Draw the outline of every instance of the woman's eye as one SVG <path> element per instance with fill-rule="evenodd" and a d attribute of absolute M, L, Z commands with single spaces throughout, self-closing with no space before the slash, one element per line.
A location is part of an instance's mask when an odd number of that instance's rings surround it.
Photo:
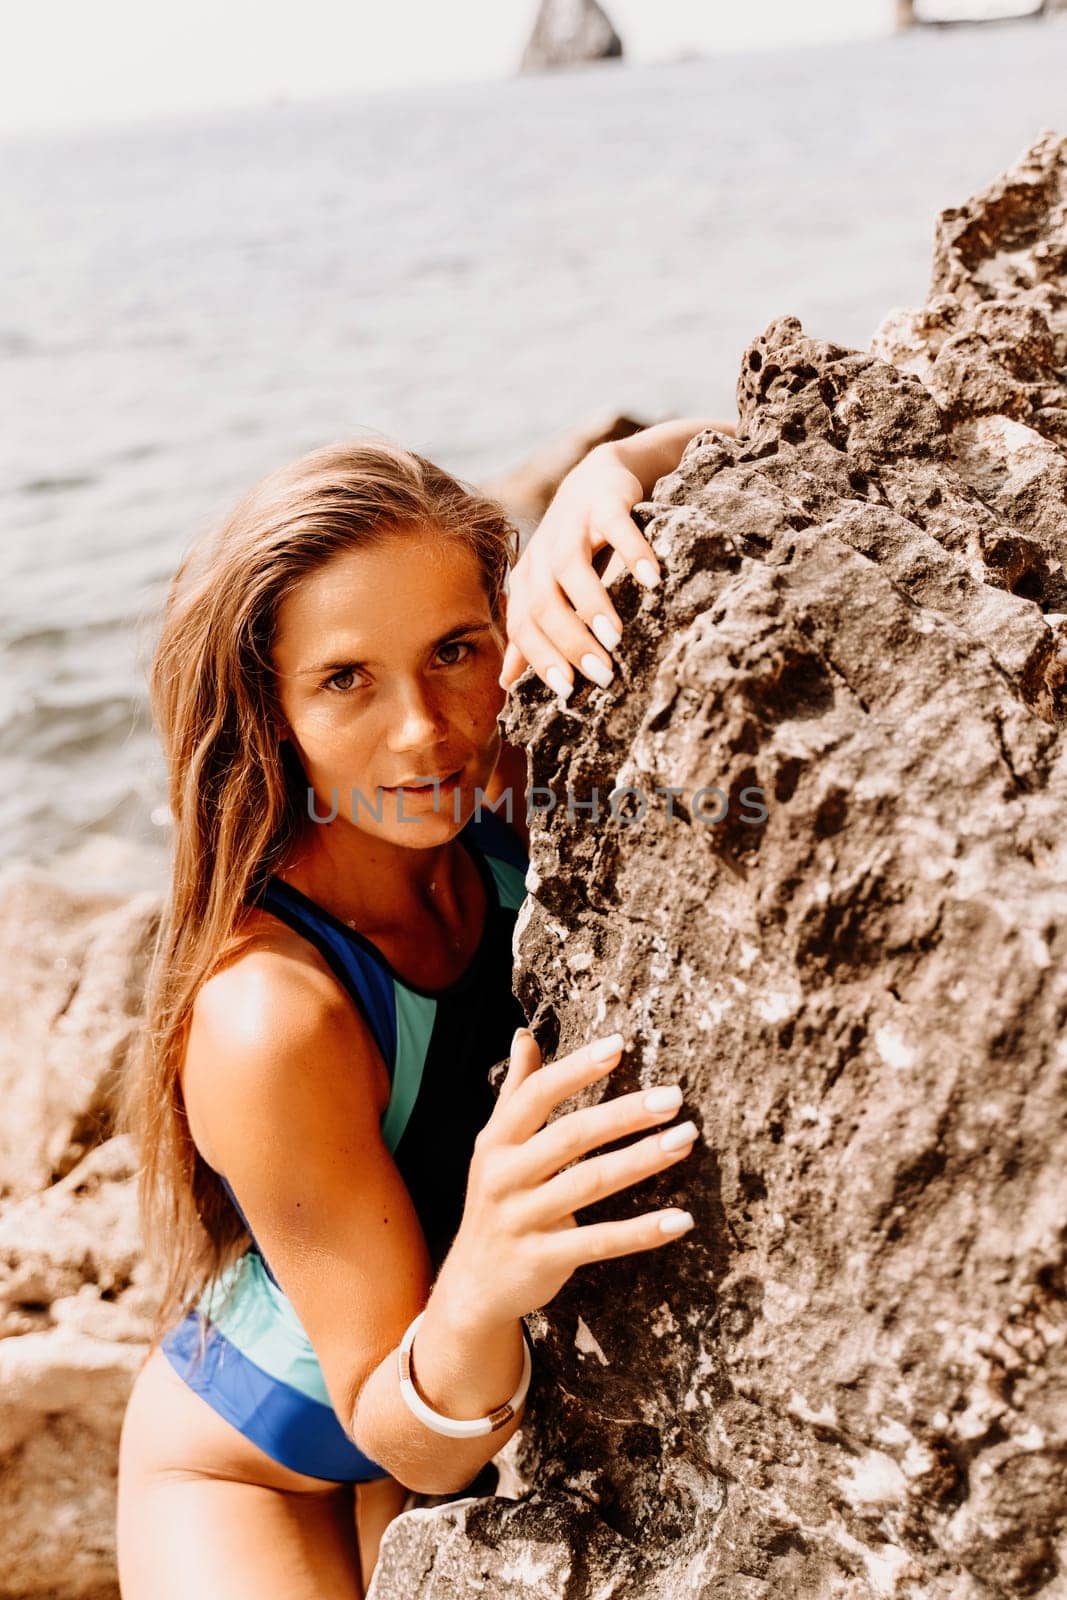
<path fill-rule="evenodd" d="M 353 667 L 345 669 L 334 674 L 320 686 L 324 689 L 332 689 L 342 693 L 361 686 L 358 682 L 344 681 L 342 680 L 352 680 L 358 669 Z M 459 651 L 473 653 L 476 648 L 472 643 L 461 641 L 453 641 L 439 648 L 439 655 L 446 651 Z M 445 662 L 446 666 L 458 665 L 467 658 L 462 654 L 458 660 L 453 659 Z"/>
<path fill-rule="evenodd" d="M 324 688 L 336 688 L 342 692 L 351 685 L 337 682 L 341 679 L 348 679 L 352 678 L 356 670 L 355 668 L 348 668 L 341 671 L 328 678 L 323 685 Z"/>
<path fill-rule="evenodd" d="M 441 647 L 441 651 L 455 650 L 457 649 L 470 652 L 475 648 L 471 643 L 460 641 L 453 641 Z M 446 662 L 446 665 L 454 665 L 459 663 L 456 661 Z M 465 656 L 459 659 L 465 659 Z"/>

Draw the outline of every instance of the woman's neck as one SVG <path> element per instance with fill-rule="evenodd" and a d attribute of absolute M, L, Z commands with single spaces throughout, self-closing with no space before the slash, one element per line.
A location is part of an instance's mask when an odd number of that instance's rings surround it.
<path fill-rule="evenodd" d="M 450 928 L 463 923 L 464 901 L 470 890 L 472 861 L 456 835 L 436 846 L 419 849 L 398 845 L 350 825 L 318 824 L 303 835 L 276 874 L 344 922 L 366 933 L 406 927 L 420 917 Z"/>

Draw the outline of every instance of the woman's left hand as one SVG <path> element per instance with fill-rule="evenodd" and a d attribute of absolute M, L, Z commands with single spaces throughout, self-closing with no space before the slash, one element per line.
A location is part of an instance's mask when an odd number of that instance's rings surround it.
<path fill-rule="evenodd" d="M 573 668 L 606 688 L 615 669 L 609 653 L 620 641 L 623 627 L 603 581 L 592 565 L 592 556 L 606 545 L 612 545 L 621 563 L 647 588 L 660 582 L 659 562 L 629 513 L 645 492 L 640 478 L 628 467 L 610 443 L 595 447 L 563 480 L 545 514 L 511 573 L 507 607 L 508 643 L 499 682 L 506 689 L 529 664 L 548 687 L 565 699 L 573 691 Z"/>

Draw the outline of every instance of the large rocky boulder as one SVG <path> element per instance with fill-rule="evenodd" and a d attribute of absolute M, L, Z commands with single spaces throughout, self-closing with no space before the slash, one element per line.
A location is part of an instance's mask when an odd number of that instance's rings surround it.
<path fill-rule="evenodd" d="M 538 71 L 623 57 L 622 41 L 603 8 L 596 0 L 542 0 L 520 64 L 520 72 Z"/>
<path fill-rule="evenodd" d="M 1063 1256 L 1067 1209 L 1067 699 L 1067 144 L 1048 136 L 986 194 L 941 218 L 929 306 L 889 321 L 867 354 L 812 340 L 791 317 L 775 322 L 742 357 L 739 439 L 702 435 L 640 513 L 665 573 L 657 591 L 614 585 L 626 630 L 612 687 L 582 686 L 564 707 L 528 672 L 517 687 L 506 731 L 530 747 L 530 781 L 558 799 L 533 825 L 531 891 L 516 928 L 517 987 L 546 1057 L 618 1025 L 633 1042 L 607 1093 L 678 1077 L 701 1136 L 688 1161 L 587 1211 L 579 1222 L 626 1216 L 679 1200 L 695 1213 L 694 1231 L 660 1250 L 584 1267 L 530 1323 L 537 1351 L 525 1424 L 500 1455 L 502 1494 L 402 1514 L 386 1532 L 370 1600 L 478 1595 L 577 1600 L 695 1595 L 732 1600 L 991 1600 L 1067 1594 L 1067 1375 Z"/>
<path fill-rule="evenodd" d="M 118 1600 L 115 1566 L 115 1500 L 119 1436 L 130 1387 L 145 1357 L 153 1301 L 136 1219 L 136 1159 L 127 1139 L 117 1135 L 91 1151 L 69 1174 L 42 1192 L 0 1207 L 0 1593 L 8 1600 Z"/>
<path fill-rule="evenodd" d="M 118 1440 L 129 1389 L 145 1354 L 153 1304 L 136 1213 L 136 1160 L 127 1138 L 114 1135 L 117 1084 L 139 1027 L 144 976 L 158 913 L 158 895 L 149 889 L 130 897 L 88 882 L 77 888 L 41 868 L 10 866 L 0 885 L 0 970 L 7 1007 L 0 1057 L 0 1093 L 5 1113 L 0 1135 L 0 1592 L 11 1600 L 117 1600 L 114 1527 Z"/>
<path fill-rule="evenodd" d="M 118 1078 L 139 1025 L 142 989 L 158 910 L 158 896 L 149 889 L 131 898 L 87 884 L 77 888 L 45 869 L 12 864 L 0 876 L 0 985 L 9 1002 L 0 1044 L 0 1099 L 5 1111 L 0 1127 L 0 1200 L 27 1196 L 62 1176 L 112 1133 Z"/>

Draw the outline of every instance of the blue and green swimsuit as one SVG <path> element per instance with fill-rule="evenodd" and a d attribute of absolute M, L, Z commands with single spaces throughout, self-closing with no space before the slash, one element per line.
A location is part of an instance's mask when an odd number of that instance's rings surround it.
<path fill-rule="evenodd" d="M 514 1030 L 527 1020 L 512 990 L 512 938 L 516 914 L 524 898 L 528 857 L 517 833 L 496 814 L 485 810 L 457 835 L 476 863 L 486 889 L 487 911 L 480 945 L 462 976 L 444 990 L 426 991 L 403 980 L 370 941 L 279 878 L 271 878 L 255 900 L 318 948 L 372 1029 L 390 1073 L 392 1092 L 380 1126 L 423 1227 L 435 1276 L 460 1226 L 475 1137 L 490 1117 L 496 1098 L 487 1076 L 490 1068 L 508 1055 Z M 298 1472 L 328 1480 L 362 1482 L 389 1474 L 357 1448 L 334 1411 L 312 1343 L 253 1237 L 251 1245 L 165 1337 L 161 1347 L 174 1369 L 212 1408 L 273 1459 Z M 231 1187 L 219 1174 L 240 1217 L 246 1221 Z M 199 1357 L 201 1325 L 206 1333 L 206 1353 Z"/>

